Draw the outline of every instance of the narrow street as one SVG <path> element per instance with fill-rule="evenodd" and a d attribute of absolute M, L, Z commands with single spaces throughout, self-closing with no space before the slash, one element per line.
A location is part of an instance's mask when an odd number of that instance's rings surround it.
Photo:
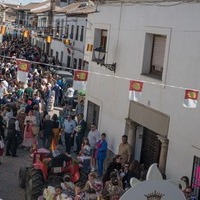
<path fill-rule="evenodd" d="M 24 189 L 20 188 L 18 184 L 18 172 L 21 166 L 23 166 L 28 165 L 31 161 L 30 155 L 29 152 L 22 149 L 18 149 L 18 157 L 9 157 L 3 156 L 2 159 L 2 163 L 0 166 L 0 173 L 1 171 L 0 180 L 0 198 L 3 200 L 15 200 L 13 199 L 20 200 L 24 200 L 25 198 Z"/>
<path fill-rule="evenodd" d="M 0 199 L 5 200 L 24 200 L 25 198 L 25 194 L 24 189 L 20 188 L 18 182 L 18 173 L 21 166 L 28 166 L 32 163 L 32 159 L 29 152 L 23 149 L 18 149 L 17 153 L 18 157 L 11 157 L 3 156 L 2 159 L 2 164 L 0 164 Z M 58 114 L 61 108 L 55 108 L 55 110 L 49 114 L 52 116 L 54 114 Z M 40 141 L 39 144 L 41 143 Z"/>

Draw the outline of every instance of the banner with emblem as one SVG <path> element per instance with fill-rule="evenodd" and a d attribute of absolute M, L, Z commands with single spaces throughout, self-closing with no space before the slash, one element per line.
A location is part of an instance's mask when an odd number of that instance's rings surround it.
<path fill-rule="evenodd" d="M 26 84 L 28 82 L 27 75 L 28 77 L 28 73 L 30 69 L 31 63 L 29 61 L 25 60 L 16 59 L 15 61 L 16 61 L 18 67 L 18 71 L 17 76 L 18 80 Z"/>
<path fill-rule="evenodd" d="M 143 82 L 130 80 L 129 91 L 129 100 L 131 100 L 138 101 L 141 96 L 143 87 Z"/>
<path fill-rule="evenodd" d="M 29 72 L 30 68 L 30 64 L 31 65 L 29 61 L 17 59 L 16 58 L 16 62 L 18 66 L 18 71 Z"/>
<path fill-rule="evenodd" d="M 76 90 L 86 90 L 87 81 L 88 77 L 88 71 L 80 70 L 74 70 L 74 77 L 73 88 Z"/>
<path fill-rule="evenodd" d="M 184 107 L 189 108 L 196 108 L 197 104 L 198 94 L 200 92 L 193 90 L 185 90 L 185 96 L 183 104 Z"/>

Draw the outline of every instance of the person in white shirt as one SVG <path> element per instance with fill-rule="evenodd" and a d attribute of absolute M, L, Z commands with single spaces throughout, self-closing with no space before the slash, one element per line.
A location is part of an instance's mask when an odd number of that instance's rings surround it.
<path fill-rule="evenodd" d="M 74 96 L 74 91 L 75 91 L 71 85 L 70 84 L 69 88 L 68 88 L 66 93 L 67 99 L 69 106 L 71 106 L 71 108 L 73 108 Z"/>
<path fill-rule="evenodd" d="M 68 115 L 64 121 L 63 124 L 63 130 L 65 137 L 66 152 L 69 154 L 70 154 L 70 151 L 73 144 L 74 134 L 74 129 L 76 126 L 76 122 L 72 119 L 70 115 Z"/>
<path fill-rule="evenodd" d="M 89 145 L 90 143 L 92 153 L 91 158 L 91 171 L 95 171 L 96 162 L 95 153 L 95 147 L 97 143 L 100 139 L 100 133 L 97 129 L 95 124 L 91 124 L 90 129 L 91 127 L 90 133 L 89 131 L 88 135 Z"/>

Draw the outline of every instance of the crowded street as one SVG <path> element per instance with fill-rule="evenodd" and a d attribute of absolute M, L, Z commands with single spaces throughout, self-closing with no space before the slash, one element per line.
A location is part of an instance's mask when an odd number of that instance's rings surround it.
<path fill-rule="evenodd" d="M 200 173 L 199 100 L 200 48 L 200 29 L 198 20 L 200 16 L 200 5 L 199 1 L 105 0 L 100 1 L 90 0 L 46 0 L 42 1 L 20 0 L 16 2 L 5 0 L 0 3 L 0 200 L 200 200 Z"/>

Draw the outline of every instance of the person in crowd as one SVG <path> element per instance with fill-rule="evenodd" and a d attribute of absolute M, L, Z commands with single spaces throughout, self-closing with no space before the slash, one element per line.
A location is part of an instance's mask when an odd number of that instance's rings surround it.
<path fill-rule="evenodd" d="M 19 109 L 17 113 L 17 119 L 19 122 L 19 124 L 21 136 L 23 138 L 24 131 L 24 127 L 25 127 L 24 123 L 26 116 L 27 116 L 25 112 L 25 108 L 23 107 Z"/>
<path fill-rule="evenodd" d="M 1 80 L 0 81 L 0 105 L 3 104 L 4 104 L 4 95 L 5 95 L 7 91 L 6 88 Z"/>
<path fill-rule="evenodd" d="M 6 127 L 6 125 L 3 118 L 2 113 L 1 111 L 0 114 L 0 137 L 4 138 L 2 139 L 5 140 L 5 135 L 4 131 Z"/>
<path fill-rule="evenodd" d="M 32 146 L 35 142 L 35 136 L 34 136 L 32 127 L 35 125 L 36 125 L 36 118 L 33 114 L 33 110 L 30 110 L 28 113 L 28 114 L 25 119 L 24 124 L 25 125 L 24 132 L 24 139 L 22 145 L 23 146 L 28 149 L 32 147 Z"/>
<path fill-rule="evenodd" d="M 112 159 L 114 160 L 110 163 L 109 164 L 107 168 L 106 172 L 103 178 L 103 182 L 105 185 L 105 182 L 110 180 L 110 174 L 114 171 L 116 171 L 119 175 L 120 173 L 122 168 L 121 161 L 121 155 L 117 155 Z"/>
<path fill-rule="evenodd" d="M 184 191 L 183 191 L 186 198 L 186 200 L 197 200 L 197 198 L 193 193 L 193 188 L 189 186 L 187 186 Z"/>
<path fill-rule="evenodd" d="M 100 139 L 100 133 L 97 129 L 95 124 L 91 124 L 89 134 L 88 132 L 88 137 L 89 143 L 91 147 L 91 151 L 92 155 L 91 156 L 91 170 L 94 171 L 95 171 L 96 163 L 95 150 L 96 152 L 96 145 Z"/>
<path fill-rule="evenodd" d="M 84 100 L 81 100 L 76 106 L 75 111 L 75 115 L 78 116 L 80 114 L 82 114 L 83 116 L 84 112 Z"/>
<path fill-rule="evenodd" d="M 55 83 L 55 84 L 52 89 L 53 90 L 55 91 L 55 102 L 54 106 L 57 107 L 60 103 L 61 89 L 61 87 L 57 84 L 59 83 Z"/>
<path fill-rule="evenodd" d="M 10 118 L 8 122 L 7 131 L 8 129 L 7 135 L 8 133 L 7 139 L 6 156 L 18 157 L 17 156 L 17 132 L 21 131 L 20 130 L 19 126 L 19 122 L 16 117 L 17 116 L 17 112 L 13 112 L 13 117 Z"/>
<path fill-rule="evenodd" d="M 75 122 L 69 114 L 64 121 L 62 128 L 63 126 L 63 133 L 65 136 L 65 140 L 66 152 L 70 154 L 71 149 L 74 139 L 74 130 L 76 126 L 76 123 Z"/>
<path fill-rule="evenodd" d="M 63 183 L 62 181 L 61 186 L 63 189 L 64 193 L 65 193 L 69 196 L 74 196 L 74 190 L 75 186 L 73 182 L 71 180 L 71 176 L 69 174 L 65 174 L 63 178 Z"/>
<path fill-rule="evenodd" d="M 181 176 L 181 180 L 185 182 L 187 188 L 189 185 L 189 178 L 187 176 L 183 176 L 182 178 Z"/>
<path fill-rule="evenodd" d="M 83 141 L 82 145 L 81 150 L 79 153 L 80 156 L 90 156 L 91 154 L 91 149 L 88 138 L 84 138 Z"/>
<path fill-rule="evenodd" d="M 127 161 L 124 165 L 124 166 L 120 174 L 120 175 L 122 179 L 123 189 L 126 190 L 130 188 L 130 175 L 129 164 Z"/>
<path fill-rule="evenodd" d="M 74 100 L 74 91 L 75 91 L 72 86 L 71 84 L 70 84 L 66 92 L 66 95 L 68 104 L 71 108 L 72 109 L 73 108 Z"/>
<path fill-rule="evenodd" d="M 127 135 L 123 135 L 122 138 L 122 143 L 120 143 L 118 150 L 118 155 L 121 155 L 122 159 L 121 161 L 122 165 L 123 166 L 126 162 L 130 162 L 131 160 L 131 147 L 129 143 L 128 142 L 128 137 Z"/>
<path fill-rule="evenodd" d="M 59 145 L 56 145 L 54 150 L 51 150 L 51 152 L 48 156 L 47 154 L 47 158 L 50 158 L 51 160 L 51 167 L 54 168 L 59 167 L 63 167 L 65 161 L 65 163 L 67 163 L 72 160 L 71 156 L 70 156 L 66 153 L 63 152 L 63 146 L 58 144 Z"/>
<path fill-rule="evenodd" d="M 54 128 L 54 123 L 51 119 L 50 120 L 51 116 L 47 114 L 45 117 L 45 120 L 43 122 L 43 147 L 47 149 L 50 149 L 53 137 L 53 133 L 52 129 Z"/>
<path fill-rule="evenodd" d="M 99 141 L 96 145 L 96 150 L 97 148 L 96 155 L 96 156 L 98 164 L 98 177 L 101 177 L 103 173 L 103 167 L 104 161 L 106 157 L 107 153 L 107 146 L 106 135 L 107 134 L 103 133 L 101 135 L 101 140 L 99 140 Z"/>
<path fill-rule="evenodd" d="M 113 183 L 116 181 L 118 181 L 118 184 L 116 184 L 123 188 L 123 184 L 119 176 L 117 171 L 112 171 L 110 175 L 109 180 L 104 183 L 104 188 L 108 189 L 110 186 L 113 186 Z"/>
<path fill-rule="evenodd" d="M 75 195 L 74 200 L 81 200 L 85 198 L 85 193 L 83 189 L 83 184 L 80 182 L 79 182 L 75 184 Z"/>
<path fill-rule="evenodd" d="M 34 97 L 33 96 L 33 92 L 32 83 L 28 83 L 28 87 L 24 90 L 24 94 L 27 99 Z"/>
<path fill-rule="evenodd" d="M 97 199 L 98 195 L 99 197 L 103 188 L 103 186 L 102 181 L 97 179 L 97 174 L 94 172 L 90 172 L 92 173 L 89 173 L 87 182 L 86 182 L 83 190 L 85 191 L 86 197 L 87 195 L 89 199 Z"/>
<path fill-rule="evenodd" d="M 77 146 L 76 153 L 79 153 L 81 149 L 82 142 L 85 135 L 86 127 L 86 123 L 84 119 L 83 120 L 83 115 L 79 114 L 81 115 L 78 115 L 78 125 L 75 129 L 76 133 L 76 144 Z"/>

